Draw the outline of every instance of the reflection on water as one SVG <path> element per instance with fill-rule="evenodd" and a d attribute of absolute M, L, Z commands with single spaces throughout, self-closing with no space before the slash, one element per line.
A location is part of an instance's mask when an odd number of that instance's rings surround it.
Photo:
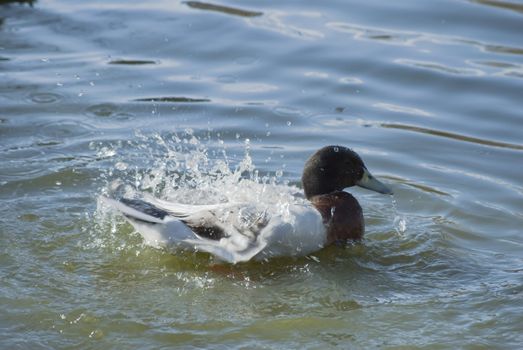
<path fill-rule="evenodd" d="M 512 10 L 521 13 L 523 13 L 523 4 L 520 4 L 512 2 L 493 0 L 471 0 L 469 1 L 477 3 L 479 4 L 497 7 L 504 9 Z"/>
<path fill-rule="evenodd" d="M 196 9 L 212 11 L 219 12 L 226 14 L 245 17 L 258 17 L 264 14 L 261 12 L 250 11 L 233 7 L 231 7 L 215 4 L 203 2 L 195 1 L 186 1 L 185 4 L 190 7 Z"/>
<path fill-rule="evenodd" d="M 451 67 L 436 63 L 432 62 L 415 61 L 411 60 L 403 59 L 397 59 L 395 62 L 399 64 L 404 64 L 431 70 L 438 71 L 448 74 L 467 75 L 476 76 L 480 76 L 484 75 L 484 72 L 478 69 L 474 69 L 458 67 Z"/>
<path fill-rule="evenodd" d="M 456 140 L 475 143 L 489 146 L 507 148 L 515 150 L 523 150 L 523 145 L 506 143 L 472 137 L 444 131 L 425 128 L 416 126 L 408 125 L 381 123 L 380 126 L 386 128 L 392 128 L 405 130 L 433 135 L 441 137 L 450 138 Z"/>
<path fill-rule="evenodd" d="M 0 5 L 4 4 L 15 3 L 24 4 L 28 4 L 31 6 L 36 3 L 37 0 L 0 0 Z"/>
<path fill-rule="evenodd" d="M 108 63 L 110 64 L 123 65 L 140 65 L 157 64 L 157 62 L 148 60 L 136 60 L 124 59 L 120 59 L 118 60 L 112 60 Z"/>
<path fill-rule="evenodd" d="M 373 105 L 374 107 L 383 109 L 394 112 L 401 113 L 416 115 L 427 117 L 430 117 L 434 115 L 426 111 L 416 108 L 409 107 L 380 102 Z"/>
<path fill-rule="evenodd" d="M 450 45 L 463 44 L 475 46 L 484 51 L 521 55 L 523 52 L 523 48 L 486 43 L 457 36 L 448 36 L 431 33 L 423 33 L 407 31 L 401 31 L 375 27 L 369 27 L 353 24 L 341 22 L 333 22 L 326 25 L 334 30 L 351 33 L 356 40 L 376 40 L 388 44 L 411 46 L 419 45 L 425 43 L 430 43 L 444 45 Z"/>
<path fill-rule="evenodd" d="M 521 5 L 516 2 L 472 0 L 430 3 L 417 1 L 249 2 L 158 1 L 153 3 L 110 1 L 0 1 L 0 160 L 0 297 L 3 306 L 0 348 L 160 348 L 164 347 L 269 348 L 519 348 L 522 343 L 523 242 L 521 93 L 523 85 Z M 201 203 L 243 197 L 256 201 L 268 198 L 276 210 L 286 195 L 299 193 L 302 166 L 312 151 L 326 144 L 347 145 L 360 153 L 371 170 L 394 188 L 395 197 L 386 199 L 363 189 L 350 189 L 364 208 L 367 238 L 360 244 L 325 249 L 305 258 L 221 265 L 204 253 L 183 252 L 175 256 L 144 246 L 140 236 L 121 218 L 103 209 L 96 198 L 117 190 L 129 195 L 143 192 L 166 199 Z"/>
<path fill-rule="evenodd" d="M 146 102 L 174 102 L 172 103 L 181 102 L 210 102 L 212 101 L 208 99 L 198 98 L 176 97 L 154 97 L 152 98 L 146 98 L 136 99 L 133 101 Z"/>

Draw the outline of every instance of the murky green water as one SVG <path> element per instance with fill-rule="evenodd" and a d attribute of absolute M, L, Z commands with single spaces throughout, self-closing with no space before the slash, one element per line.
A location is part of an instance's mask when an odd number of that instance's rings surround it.
<path fill-rule="evenodd" d="M 71 348 L 122 349 L 192 348 L 237 349 L 257 348 L 518 349 L 523 343 L 523 38 L 523 3 L 516 1 L 290 1 L 280 2 L 82 1 L 47 0 L 24 4 L 2 1 L 0 15 L 0 347 L 7 349 Z M 365 244 L 343 248 L 332 247 L 307 257 L 215 268 L 207 255 L 187 253 L 174 256 L 145 246 L 130 226 L 98 205 L 98 197 L 118 184 L 165 197 L 176 194 L 199 201 L 232 189 L 240 166 L 246 182 L 298 186 L 302 167 L 309 154 L 325 144 L 346 144 L 360 153 L 373 173 L 394 187 L 393 199 L 363 190 L 352 191 L 364 208 L 367 230 Z M 221 178 L 212 175 L 222 166 L 232 171 Z"/>

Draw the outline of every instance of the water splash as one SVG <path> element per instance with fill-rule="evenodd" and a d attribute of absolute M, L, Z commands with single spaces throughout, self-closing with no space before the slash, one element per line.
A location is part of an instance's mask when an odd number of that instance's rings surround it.
<path fill-rule="evenodd" d="M 395 230 L 399 236 L 404 236 L 405 233 L 407 229 L 407 221 L 405 217 L 399 213 L 398 208 L 397 202 L 393 194 L 392 197 L 392 204 L 394 213 L 394 217 L 393 224 Z"/>
<path fill-rule="evenodd" d="M 90 145 L 97 150 L 98 155 L 109 163 L 106 171 L 101 176 L 104 184 L 100 190 L 100 195 L 118 198 L 142 198 L 145 193 L 164 200 L 188 204 L 207 204 L 233 202 L 241 202 L 256 203 L 262 210 L 264 216 L 279 215 L 289 222 L 293 221 L 289 209 L 292 204 L 305 203 L 305 198 L 296 195 L 301 189 L 288 184 L 283 175 L 282 169 L 267 173 L 257 168 L 251 156 L 251 141 L 247 139 L 241 140 L 240 154 L 230 152 L 225 142 L 213 139 L 210 135 L 196 135 L 192 129 L 187 129 L 180 133 L 144 135 L 137 130 L 134 140 Z M 95 220 L 104 232 L 109 232 L 118 247 L 125 247 L 126 243 L 120 241 L 118 232 L 123 221 L 111 212 L 100 200 L 95 215 Z M 97 238 L 99 244 L 104 245 L 109 243 Z"/>

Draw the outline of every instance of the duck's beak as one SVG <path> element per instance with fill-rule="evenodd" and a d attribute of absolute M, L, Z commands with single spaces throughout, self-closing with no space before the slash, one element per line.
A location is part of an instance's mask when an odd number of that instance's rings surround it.
<path fill-rule="evenodd" d="M 356 185 L 364 188 L 384 194 L 388 194 L 392 195 L 393 191 L 388 187 L 384 184 L 378 180 L 365 168 L 364 169 L 364 173 L 362 177 L 359 181 L 356 182 Z"/>

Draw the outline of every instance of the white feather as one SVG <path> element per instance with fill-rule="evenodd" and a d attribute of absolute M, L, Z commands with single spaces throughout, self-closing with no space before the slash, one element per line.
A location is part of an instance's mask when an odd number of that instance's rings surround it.
<path fill-rule="evenodd" d="M 309 254 L 322 248 L 326 242 L 326 231 L 320 213 L 311 205 L 290 205 L 285 214 L 268 214 L 267 209 L 251 205 L 232 203 L 209 205 L 189 205 L 169 202 L 149 197 L 148 202 L 170 214 L 161 220 L 141 212 L 115 200 L 104 198 L 105 202 L 122 212 L 138 232 L 143 236 L 145 243 L 157 248 L 164 248 L 172 252 L 181 248 L 207 252 L 229 263 L 236 263 L 254 259 L 259 260 L 279 256 L 300 256 Z M 205 220 L 207 224 L 214 219 L 216 225 L 224 229 L 227 236 L 217 240 L 202 237 L 193 232 L 182 220 L 201 220 Z"/>

